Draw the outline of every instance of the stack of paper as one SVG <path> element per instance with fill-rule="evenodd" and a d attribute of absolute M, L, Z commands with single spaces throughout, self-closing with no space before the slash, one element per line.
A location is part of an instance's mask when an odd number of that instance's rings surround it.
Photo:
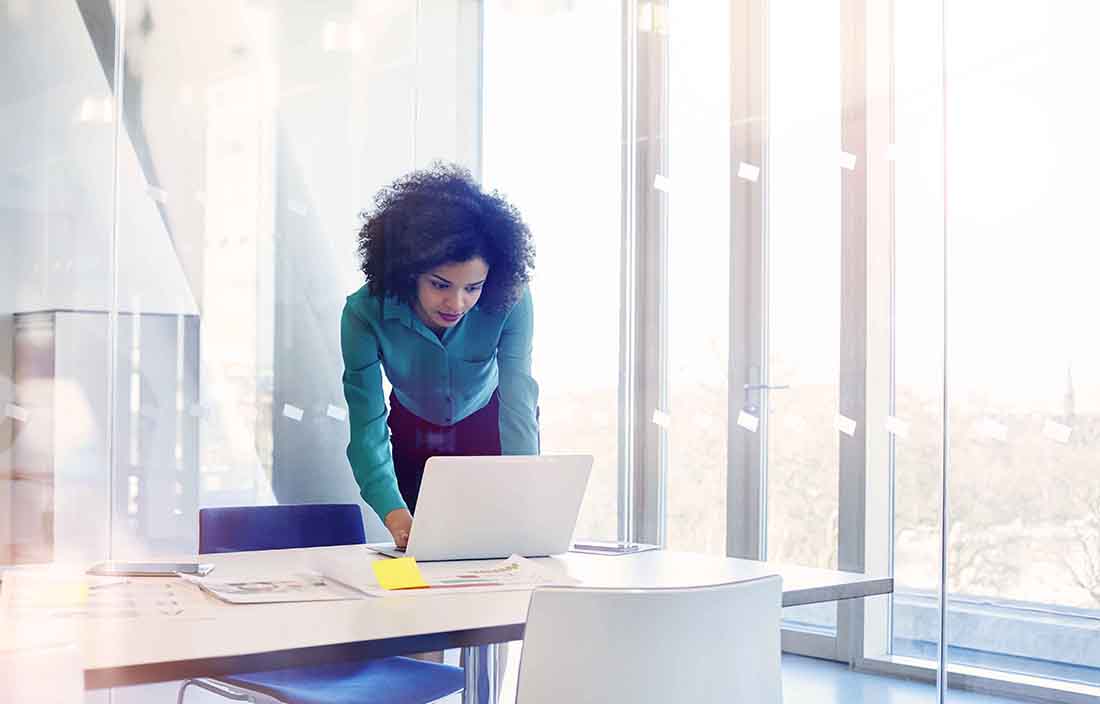
<path fill-rule="evenodd" d="M 359 587 L 366 593 L 382 596 L 404 593 L 448 593 L 456 589 L 468 591 L 502 591 L 529 590 L 541 586 L 578 584 L 576 580 L 563 573 L 542 566 L 519 555 L 513 555 L 504 560 L 467 561 L 418 563 L 412 558 L 380 559 L 371 563 L 378 583 Z"/>
<path fill-rule="evenodd" d="M 122 620 L 152 617 L 163 618 L 210 618 L 209 603 L 197 590 L 177 579 L 133 580 L 122 577 L 98 577 L 61 569 L 41 568 L 6 571 L 0 594 L 0 616 L 14 620 L 50 621 L 55 620 Z"/>
<path fill-rule="evenodd" d="M 316 572 L 304 571 L 291 574 L 263 576 L 255 575 L 239 579 L 217 579 L 184 575 L 184 579 L 223 601 L 236 604 L 274 603 L 342 600 L 364 598 L 363 593 Z"/>

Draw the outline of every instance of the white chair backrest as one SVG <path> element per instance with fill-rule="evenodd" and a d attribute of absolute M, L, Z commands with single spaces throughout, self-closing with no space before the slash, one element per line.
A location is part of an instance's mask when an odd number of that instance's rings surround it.
<path fill-rule="evenodd" d="M 585 703 L 684 704 L 779 704 L 782 700 L 780 658 L 781 578 L 774 576 L 754 580 L 699 588 L 639 590 L 552 588 L 539 589 L 533 594 L 528 615 L 518 681 L 516 704 Z"/>

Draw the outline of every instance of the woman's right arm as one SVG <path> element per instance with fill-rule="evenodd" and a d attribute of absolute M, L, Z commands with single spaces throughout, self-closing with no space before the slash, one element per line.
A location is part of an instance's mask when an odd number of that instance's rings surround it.
<path fill-rule="evenodd" d="M 392 512 L 400 510 L 407 512 L 407 507 L 401 496 L 395 475 L 387 423 L 387 413 L 382 386 L 380 349 L 377 338 L 371 327 L 354 312 L 350 303 L 345 306 L 341 321 L 341 344 L 344 364 L 343 387 L 349 411 L 350 435 L 347 455 L 364 501 L 385 521 Z"/>

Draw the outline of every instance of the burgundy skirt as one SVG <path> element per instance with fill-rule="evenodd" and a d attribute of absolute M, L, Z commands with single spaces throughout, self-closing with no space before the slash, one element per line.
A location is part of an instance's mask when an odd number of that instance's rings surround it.
<path fill-rule="evenodd" d="M 414 513 L 425 464 L 428 458 L 434 456 L 480 456 L 501 454 L 499 426 L 499 394 L 495 391 L 486 406 L 456 424 L 449 426 L 439 426 L 422 419 L 400 404 L 395 395 L 390 393 L 390 410 L 387 422 L 391 432 L 392 454 L 399 490 L 410 511 Z"/>

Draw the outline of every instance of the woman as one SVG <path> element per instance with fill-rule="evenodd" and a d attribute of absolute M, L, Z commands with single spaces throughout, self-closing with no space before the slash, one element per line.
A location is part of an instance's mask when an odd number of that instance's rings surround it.
<path fill-rule="evenodd" d="M 533 307 L 527 284 L 535 261 L 531 235 L 516 209 L 497 193 L 485 194 L 464 168 L 439 164 L 399 179 L 376 195 L 374 212 L 367 214 L 359 235 L 359 253 L 366 284 L 347 299 L 341 322 L 344 390 L 350 413 L 351 437 L 347 453 L 363 499 L 383 521 L 399 547 L 406 546 L 425 461 L 433 455 L 538 454 L 537 385 L 531 374 Z M 388 415 L 382 388 L 382 369 L 393 388 Z"/>

